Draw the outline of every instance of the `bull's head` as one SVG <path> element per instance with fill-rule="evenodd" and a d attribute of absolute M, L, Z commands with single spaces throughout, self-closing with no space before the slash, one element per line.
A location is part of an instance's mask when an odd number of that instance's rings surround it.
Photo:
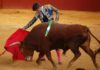
<path fill-rule="evenodd" d="M 30 61 L 31 61 L 34 53 L 34 49 L 33 46 L 30 45 L 22 42 L 20 46 L 20 49 L 25 58 L 25 60 Z"/>
<path fill-rule="evenodd" d="M 12 46 L 18 44 L 19 46 L 20 51 L 21 51 L 24 56 L 26 61 L 31 61 L 34 53 L 34 51 L 33 47 L 22 42 L 15 42 L 11 44 L 8 46 Z"/>

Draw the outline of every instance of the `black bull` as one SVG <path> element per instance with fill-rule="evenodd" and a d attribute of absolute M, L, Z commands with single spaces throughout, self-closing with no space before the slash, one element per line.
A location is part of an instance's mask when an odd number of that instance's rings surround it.
<path fill-rule="evenodd" d="M 70 61 L 68 66 L 70 66 L 73 62 L 77 60 L 81 54 L 79 50 L 79 47 L 83 49 L 91 58 L 96 68 L 97 68 L 96 60 L 95 55 L 95 54 L 90 48 L 90 42 L 91 38 L 90 35 L 93 36 L 100 44 L 100 42 L 90 31 L 88 27 L 82 25 L 76 24 L 69 25 L 65 24 L 52 24 L 51 28 L 47 37 L 45 37 L 45 32 L 48 25 L 47 23 L 43 24 L 40 24 L 34 27 L 29 34 L 24 40 L 21 44 L 21 47 L 20 48 L 22 52 L 26 58 L 33 55 L 34 51 L 34 50 L 38 52 L 39 52 L 39 56 L 37 60 L 38 65 L 39 64 L 41 60 L 39 59 L 45 55 L 55 68 L 56 66 L 51 57 L 51 52 L 49 51 L 57 49 L 62 49 L 63 51 L 63 53 L 64 55 L 69 48 L 74 54 L 74 56 L 72 60 Z"/>

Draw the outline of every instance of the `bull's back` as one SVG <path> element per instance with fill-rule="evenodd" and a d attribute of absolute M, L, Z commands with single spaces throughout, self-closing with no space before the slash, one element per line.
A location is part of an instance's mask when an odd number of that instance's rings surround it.
<path fill-rule="evenodd" d="M 72 25 L 65 24 L 61 24 L 53 23 L 49 32 L 47 36 L 48 37 L 45 37 L 45 33 L 48 26 L 48 24 L 47 23 L 43 24 L 40 24 L 36 26 L 32 29 L 30 33 L 32 37 L 33 35 L 34 39 L 38 39 L 41 40 L 47 38 L 47 39 L 52 41 L 53 40 L 64 39 L 68 39 L 66 38 L 72 37 L 78 35 L 80 35 L 87 32 L 87 27 L 82 25 L 76 24 L 70 24 Z"/>
<path fill-rule="evenodd" d="M 48 37 L 45 37 L 45 33 L 48 26 L 48 24 L 40 24 L 36 26 L 30 31 L 30 32 L 28 36 L 25 38 L 24 42 L 28 44 L 27 45 L 37 46 L 36 47 L 36 48 L 41 49 L 40 47 L 45 48 L 44 45 L 48 45 L 48 43 L 50 43 L 55 46 L 60 45 L 58 46 L 62 45 L 67 41 L 69 41 L 69 39 L 74 38 L 79 35 L 85 35 L 83 34 L 87 35 L 87 27 L 86 27 L 82 25 L 76 24 L 72 25 L 62 24 L 52 24 L 51 28 L 47 36 Z"/>
<path fill-rule="evenodd" d="M 49 33 L 48 36 L 52 38 L 57 38 L 55 37 L 60 38 L 65 38 L 63 39 L 71 37 L 85 33 L 87 33 L 88 28 L 85 26 L 77 24 L 68 25 L 66 24 L 53 24 Z"/>

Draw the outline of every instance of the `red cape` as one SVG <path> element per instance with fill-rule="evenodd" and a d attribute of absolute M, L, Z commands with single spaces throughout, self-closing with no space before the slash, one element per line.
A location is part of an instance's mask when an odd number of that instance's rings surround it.
<path fill-rule="evenodd" d="M 5 44 L 5 46 L 6 50 L 12 54 L 13 56 L 13 60 L 24 60 L 24 56 L 23 55 L 20 51 L 19 49 L 19 45 L 9 46 L 11 43 L 18 41 L 23 41 L 26 36 L 27 36 L 29 32 L 25 30 L 21 29 L 19 29 L 11 35 L 7 40 Z"/>

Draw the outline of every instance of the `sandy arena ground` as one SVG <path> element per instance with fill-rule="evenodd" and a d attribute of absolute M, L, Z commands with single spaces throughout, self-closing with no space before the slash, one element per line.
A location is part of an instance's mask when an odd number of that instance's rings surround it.
<path fill-rule="evenodd" d="M 2 9 L 4 10 L 0 10 L 0 52 L 4 51 L 4 45 L 7 38 L 15 31 L 19 28 L 23 27 L 24 25 L 28 23 L 28 21 L 30 21 L 34 15 L 34 14 L 35 13 L 30 10 L 14 10 Z M 94 35 L 100 40 L 100 12 L 91 12 L 75 11 L 61 11 L 60 14 L 60 18 L 59 23 L 72 24 L 80 24 L 88 26 Z M 32 62 L 19 61 L 13 62 L 12 59 L 12 55 L 8 52 L 7 52 L 2 56 L 0 58 L 0 70 L 52 70 L 52 68 L 51 63 L 47 60 L 43 62 L 42 63 L 40 66 L 35 63 L 37 62 L 35 62 L 37 58 L 38 53 L 36 51 Z M 73 55 L 73 53 L 69 50 L 64 57 L 63 55 L 62 58 L 62 65 L 58 65 L 57 63 L 57 59 L 55 51 L 52 51 L 52 55 L 54 60 L 57 65 L 57 70 L 76 70 L 76 68 L 85 68 L 87 70 L 96 70 L 92 62 L 90 57 L 81 49 L 80 50 L 82 55 L 81 56 L 71 67 L 72 68 L 67 69 L 68 62 L 72 59 Z M 91 48 L 94 52 L 98 47 L 99 49 L 100 45 L 95 41 L 96 40 L 92 38 L 91 44 Z M 99 70 L 100 70 L 100 55 L 98 54 L 96 59 L 99 66 Z M 38 24 L 40 23 L 39 19 L 32 27 L 33 27 Z M 29 30 L 32 28 L 28 29 Z"/>

